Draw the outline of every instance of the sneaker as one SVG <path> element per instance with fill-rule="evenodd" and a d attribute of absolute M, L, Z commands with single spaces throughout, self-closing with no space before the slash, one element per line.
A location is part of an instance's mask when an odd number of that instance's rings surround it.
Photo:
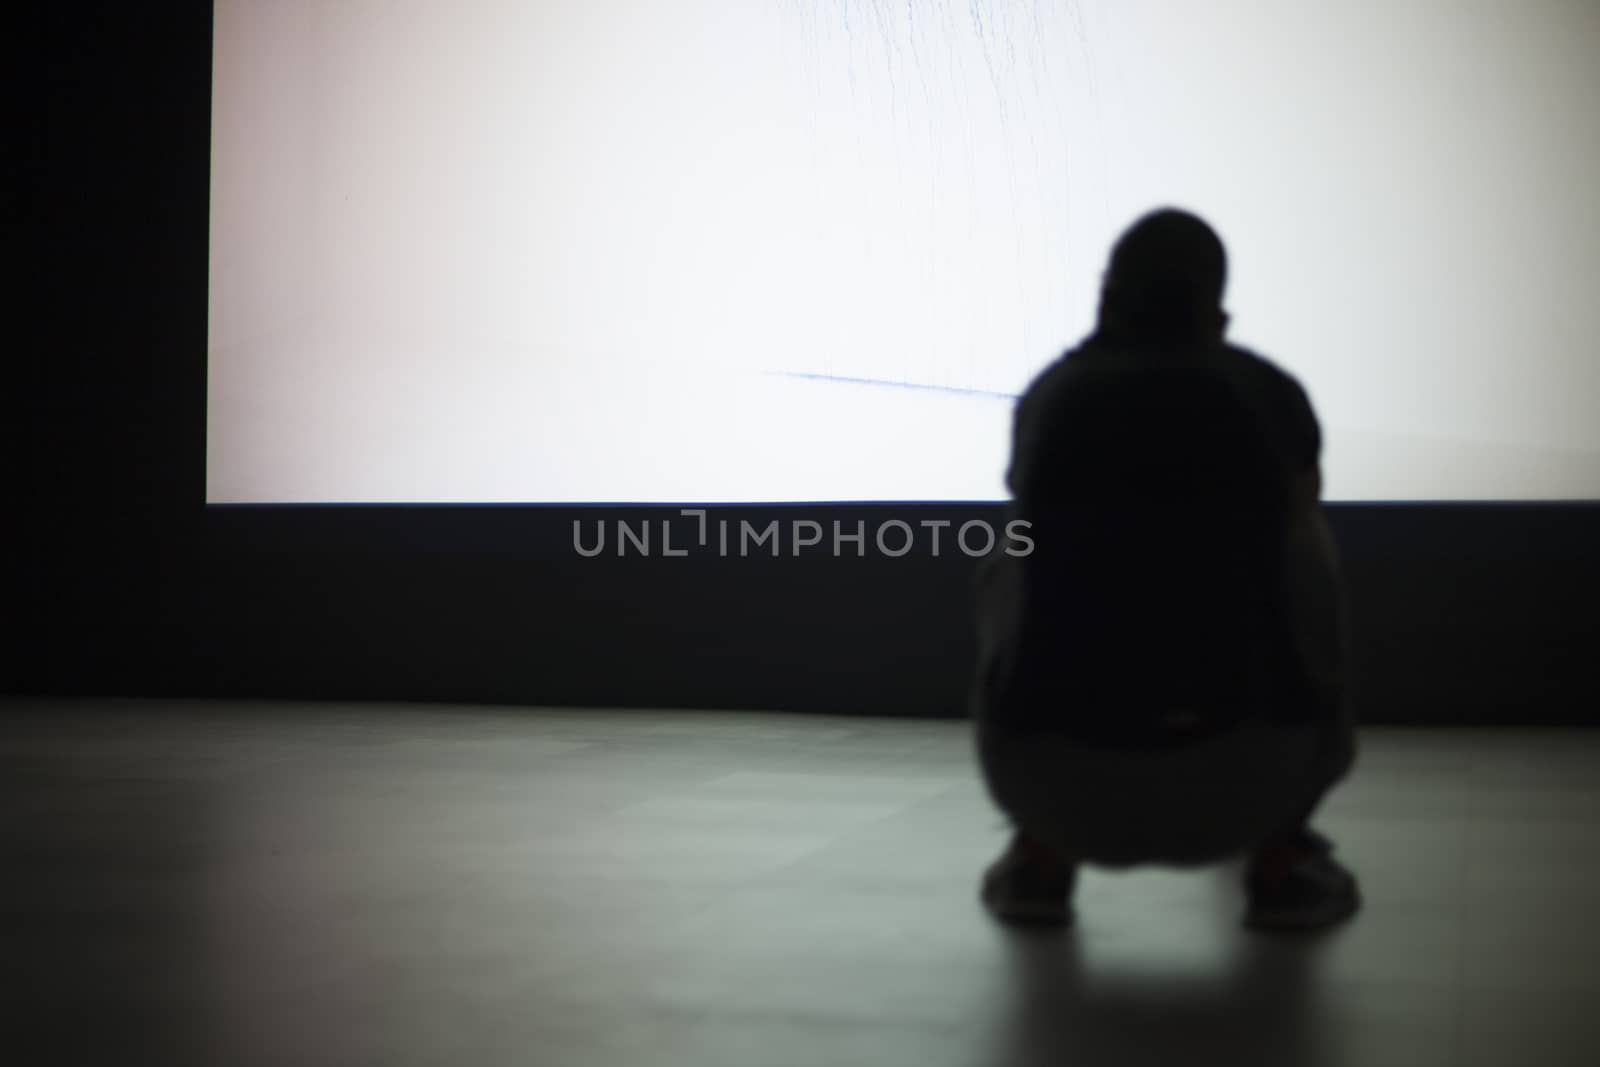
<path fill-rule="evenodd" d="M 1076 882 L 1076 865 L 1042 864 L 1036 860 L 1021 858 L 1014 844 L 988 868 L 982 880 L 981 899 L 986 908 L 997 920 L 1011 925 L 1058 926 L 1070 924 L 1074 919 L 1070 898 Z"/>
<path fill-rule="evenodd" d="M 1311 931 L 1334 925 L 1354 915 L 1361 906 L 1360 893 L 1354 875 L 1332 857 L 1333 844 L 1323 835 L 1307 829 L 1292 846 L 1294 854 L 1284 868 L 1269 875 L 1262 871 L 1258 863 L 1252 863 L 1245 878 L 1248 901 L 1244 923 L 1247 928 L 1271 931 Z"/>

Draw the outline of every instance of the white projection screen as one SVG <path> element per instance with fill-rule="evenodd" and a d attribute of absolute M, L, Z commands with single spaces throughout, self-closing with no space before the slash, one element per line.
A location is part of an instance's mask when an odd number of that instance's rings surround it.
<path fill-rule="evenodd" d="M 1324 425 L 1330 500 L 1543 500 L 1600 498 L 1600 5 L 1586 0 L 1404 0 L 1344 3 L 1222 0 L 220 0 L 215 7 L 209 309 L 208 502 L 613 502 L 964 501 L 1001 499 L 1013 398 L 1042 366 L 1089 330 L 1109 245 L 1134 218 L 1159 205 L 1186 207 L 1211 220 L 1229 246 L 1231 338 L 1276 360 L 1306 384 Z"/>

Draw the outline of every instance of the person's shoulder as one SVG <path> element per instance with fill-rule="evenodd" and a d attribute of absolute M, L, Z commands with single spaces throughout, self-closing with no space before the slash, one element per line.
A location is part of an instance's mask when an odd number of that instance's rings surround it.
<path fill-rule="evenodd" d="M 1258 389 L 1274 399 L 1310 413 L 1311 408 L 1309 394 L 1296 376 L 1277 362 L 1249 348 L 1229 343 L 1220 347 L 1222 358 L 1242 370 L 1244 376 Z"/>
<path fill-rule="evenodd" d="M 1061 388 L 1079 376 L 1087 363 L 1086 345 L 1078 345 L 1064 351 L 1035 374 L 1018 398 L 1018 409 L 1032 409 L 1048 404 L 1049 398 L 1058 394 Z"/>
<path fill-rule="evenodd" d="M 1221 346 L 1220 350 L 1225 358 L 1246 367 L 1253 373 L 1263 378 L 1303 391 L 1303 387 L 1297 378 L 1280 364 L 1252 349 L 1232 343 L 1228 343 Z"/>
<path fill-rule="evenodd" d="M 1087 365 L 1092 356 L 1092 346 L 1086 342 L 1068 348 L 1043 367 L 1032 379 L 1027 391 L 1032 391 L 1072 375 Z"/>
<path fill-rule="evenodd" d="M 1272 409 L 1286 413 L 1295 442 L 1292 447 L 1300 462 L 1314 462 L 1321 449 L 1321 429 L 1307 392 L 1297 377 L 1274 361 L 1248 348 L 1230 343 L 1222 346 L 1221 351 L 1225 360 L 1240 368 L 1253 389 Z"/>

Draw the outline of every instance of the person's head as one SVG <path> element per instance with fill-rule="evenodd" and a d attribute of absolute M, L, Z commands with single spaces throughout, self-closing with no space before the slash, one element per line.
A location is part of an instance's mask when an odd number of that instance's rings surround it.
<path fill-rule="evenodd" d="M 1175 209 L 1161 209 L 1139 219 L 1117 241 L 1104 277 L 1100 306 L 1100 328 L 1103 333 L 1129 339 L 1168 342 L 1221 340 L 1228 320 L 1221 306 L 1227 267 L 1225 247 L 1211 227 L 1195 215 Z"/>

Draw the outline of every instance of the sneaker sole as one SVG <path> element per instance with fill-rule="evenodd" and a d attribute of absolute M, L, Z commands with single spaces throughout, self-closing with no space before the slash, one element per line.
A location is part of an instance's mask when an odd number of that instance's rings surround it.
<path fill-rule="evenodd" d="M 1012 903 L 1003 905 L 984 900 L 985 907 L 993 918 L 1007 925 L 1033 927 L 1058 927 L 1071 925 L 1074 920 L 1073 911 L 1043 904 Z"/>
<path fill-rule="evenodd" d="M 1268 932 L 1305 932 L 1323 929 L 1342 923 L 1359 912 L 1362 904 L 1358 896 L 1330 902 L 1317 909 L 1284 910 L 1280 912 L 1266 911 L 1250 912 L 1244 917 L 1243 924 L 1247 929 Z"/>
<path fill-rule="evenodd" d="M 1065 899 L 1043 898 L 1012 897 L 1008 898 L 987 884 L 980 895 L 981 903 L 994 918 L 1006 924 L 1030 926 L 1058 926 L 1070 924 L 1074 917 L 1073 909 Z"/>

